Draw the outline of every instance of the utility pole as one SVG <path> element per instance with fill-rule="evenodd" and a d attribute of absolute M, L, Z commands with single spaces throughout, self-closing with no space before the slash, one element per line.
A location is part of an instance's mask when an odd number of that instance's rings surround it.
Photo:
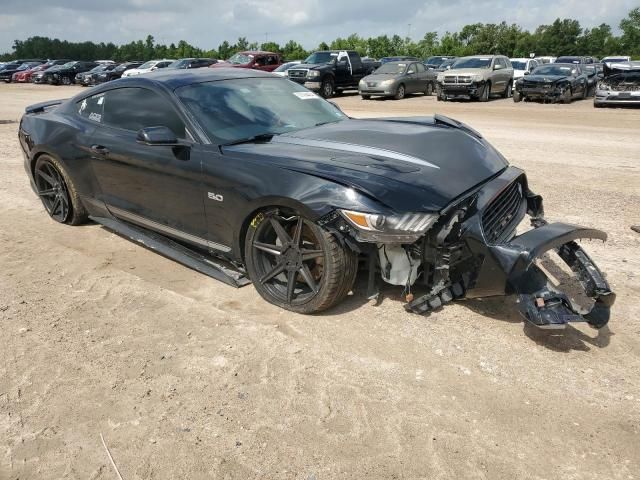
<path fill-rule="evenodd" d="M 407 38 L 410 38 L 411 36 L 411 23 L 409 23 L 408 26 L 407 34 Z"/>

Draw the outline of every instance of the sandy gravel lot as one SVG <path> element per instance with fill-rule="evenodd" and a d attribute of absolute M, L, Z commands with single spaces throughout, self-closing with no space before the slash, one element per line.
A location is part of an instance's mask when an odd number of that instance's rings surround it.
<path fill-rule="evenodd" d="M 427 318 L 404 313 L 397 291 L 390 288 L 380 306 L 366 304 L 361 287 L 346 303 L 321 316 L 305 317 L 282 311 L 263 302 L 251 286 L 235 290 L 128 242 L 97 225 L 66 227 L 50 221 L 28 185 L 16 136 L 18 123 L 0 122 L 0 430 L 0 479 L 116 479 L 100 440 L 102 432 L 124 479 L 489 479 L 640 479 L 640 236 L 629 227 L 640 222 L 640 110 L 595 110 L 590 100 L 568 105 L 515 104 L 509 100 L 494 100 L 488 104 L 436 102 L 435 97 L 415 97 L 400 101 L 363 101 L 355 95 L 336 99 L 347 113 L 358 116 L 445 114 L 467 122 L 486 136 L 513 164 L 526 168 L 532 187 L 544 196 L 549 218 L 603 228 L 611 234 L 609 242 L 586 245 L 619 295 L 609 327 L 597 332 L 581 325 L 552 335 L 526 329 L 508 299 L 456 303 Z M 0 84 L 0 121 L 18 120 L 26 104 L 69 96 L 79 88 Z"/>

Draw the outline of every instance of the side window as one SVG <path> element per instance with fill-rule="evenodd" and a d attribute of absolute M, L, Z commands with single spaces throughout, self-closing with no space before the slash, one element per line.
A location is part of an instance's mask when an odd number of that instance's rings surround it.
<path fill-rule="evenodd" d="M 416 65 L 418 73 L 424 73 L 426 70 L 425 65 L 421 63 L 417 63 Z"/>
<path fill-rule="evenodd" d="M 114 127 L 136 132 L 142 128 L 154 126 L 165 126 L 169 128 L 176 134 L 177 138 L 184 139 L 186 135 L 184 123 L 165 98 L 152 91 L 144 88 L 120 88 L 105 92 L 103 117 L 102 123 Z"/>
<path fill-rule="evenodd" d="M 77 103 L 78 107 L 77 113 L 84 118 L 102 124 L 103 118 L 104 94 L 99 94 L 84 99 Z"/>
<path fill-rule="evenodd" d="M 407 70 L 407 74 L 415 74 L 416 72 L 416 64 L 414 63 L 412 63 Z"/>

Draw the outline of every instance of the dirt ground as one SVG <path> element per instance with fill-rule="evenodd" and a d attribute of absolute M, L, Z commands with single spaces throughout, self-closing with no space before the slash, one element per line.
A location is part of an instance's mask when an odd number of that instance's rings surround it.
<path fill-rule="evenodd" d="M 265 303 L 250 285 L 238 291 L 124 240 L 99 226 L 67 227 L 50 221 L 28 184 L 16 136 L 18 123 L 0 123 L 0 479 L 117 479 L 100 439 L 101 432 L 124 479 L 502 479 L 640 479 L 640 235 L 629 228 L 640 223 L 640 110 L 594 109 L 591 100 L 565 105 L 528 104 L 496 99 L 487 104 L 436 102 L 435 97 L 416 97 L 398 101 L 363 101 L 357 96 L 343 96 L 335 101 L 352 116 L 421 115 L 437 112 L 465 121 L 485 135 L 512 163 L 527 170 L 532 188 L 544 196 L 548 218 L 602 228 L 610 234 L 609 242 L 585 244 L 619 295 L 609 327 L 597 332 L 582 325 L 547 334 L 525 328 L 510 299 L 459 302 L 428 317 L 405 314 L 397 289 L 388 289 L 380 306 L 367 304 L 360 280 L 353 296 L 334 310 L 314 317 L 291 314 Z M 31 85 L 0 85 L 0 120 L 17 121 L 26 104 L 70 96 L 80 88 Z"/>

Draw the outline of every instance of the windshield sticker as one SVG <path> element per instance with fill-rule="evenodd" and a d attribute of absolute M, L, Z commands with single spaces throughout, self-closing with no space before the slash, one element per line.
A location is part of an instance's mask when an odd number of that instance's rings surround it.
<path fill-rule="evenodd" d="M 315 93 L 308 91 L 310 92 L 293 92 L 294 95 L 299 98 L 304 100 L 309 99 L 315 99 L 319 98 Z"/>
<path fill-rule="evenodd" d="M 93 121 L 100 123 L 101 121 L 101 114 L 96 113 L 92 112 L 89 116 L 88 118 Z"/>
<path fill-rule="evenodd" d="M 102 105 L 104 100 L 104 96 L 100 96 L 102 97 L 99 97 L 97 103 L 98 105 Z"/>

